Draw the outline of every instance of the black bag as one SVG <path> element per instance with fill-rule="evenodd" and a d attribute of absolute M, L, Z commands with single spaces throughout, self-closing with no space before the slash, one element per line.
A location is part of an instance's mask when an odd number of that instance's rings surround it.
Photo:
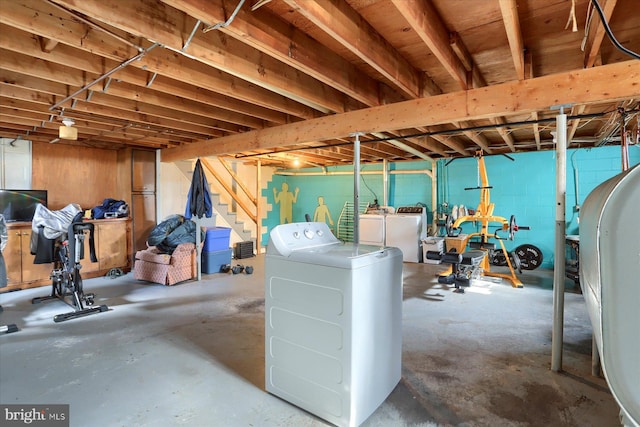
<path fill-rule="evenodd" d="M 129 207 L 127 203 L 123 200 L 119 200 L 108 198 L 103 201 L 102 205 L 99 205 L 91 209 L 92 218 L 95 219 L 113 218 L 117 218 L 128 217 L 129 213 Z"/>

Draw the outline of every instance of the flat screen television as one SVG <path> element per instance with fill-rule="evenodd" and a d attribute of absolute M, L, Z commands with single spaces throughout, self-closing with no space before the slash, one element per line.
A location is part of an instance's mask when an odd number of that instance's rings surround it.
<path fill-rule="evenodd" d="M 37 204 L 40 203 L 47 207 L 47 190 L 12 190 L 2 189 L 0 192 L 0 213 L 4 215 L 6 222 L 32 221 Z"/>

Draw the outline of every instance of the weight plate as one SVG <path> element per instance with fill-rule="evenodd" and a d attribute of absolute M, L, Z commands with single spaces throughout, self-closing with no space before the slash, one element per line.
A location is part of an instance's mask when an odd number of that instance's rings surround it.
<path fill-rule="evenodd" d="M 534 270 L 540 266 L 543 260 L 543 256 L 541 250 L 535 246 L 530 244 L 524 244 L 517 247 L 514 251 L 520 259 L 521 265 L 523 269 L 530 270 Z"/>
<path fill-rule="evenodd" d="M 514 238 L 515 233 L 516 229 L 516 222 L 515 215 L 511 215 L 509 222 L 509 240 L 513 240 Z"/>
<path fill-rule="evenodd" d="M 516 255 L 515 251 L 510 253 L 510 255 L 512 266 L 519 274 L 522 274 L 522 266 L 521 261 L 517 254 Z"/>
<path fill-rule="evenodd" d="M 446 233 L 448 237 L 453 237 L 453 226 L 454 220 L 452 216 L 453 215 L 447 215 L 445 226 Z"/>
<path fill-rule="evenodd" d="M 492 265 L 501 266 L 506 266 L 507 264 L 506 258 L 502 249 L 498 249 L 500 250 L 495 250 L 490 257 L 490 261 Z"/>

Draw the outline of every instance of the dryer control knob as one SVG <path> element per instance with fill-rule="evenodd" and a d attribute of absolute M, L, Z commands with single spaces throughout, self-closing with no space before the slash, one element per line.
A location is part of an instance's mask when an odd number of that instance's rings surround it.
<path fill-rule="evenodd" d="M 312 231 L 309 229 L 305 229 L 304 232 L 305 236 L 309 239 L 313 239 L 314 235 Z"/>
<path fill-rule="evenodd" d="M 324 233 L 322 230 L 317 230 L 317 232 L 316 232 L 318 236 L 322 237 Z"/>
<path fill-rule="evenodd" d="M 297 239 L 301 238 L 300 237 L 300 233 L 296 231 L 293 233 L 293 237 Z"/>

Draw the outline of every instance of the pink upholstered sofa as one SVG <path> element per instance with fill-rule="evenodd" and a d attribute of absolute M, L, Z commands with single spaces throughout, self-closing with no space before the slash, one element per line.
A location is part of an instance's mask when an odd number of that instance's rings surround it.
<path fill-rule="evenodd" d="M 182 243 L 176 247 L 172 255 L 162 253 L 155 247 L 150 247 L 144 250 L 138 251 L 135 256 L 134 273 L 134 279 L 143 280 L 170 286 L 183 281 L 191 279 L 197 276 L 197 272 L 196 251 L 194 243 Z"/>

